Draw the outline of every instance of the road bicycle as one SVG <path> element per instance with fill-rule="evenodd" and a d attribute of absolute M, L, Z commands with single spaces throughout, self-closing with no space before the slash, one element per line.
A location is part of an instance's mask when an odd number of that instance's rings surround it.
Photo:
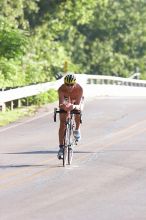
<path fill-rule="evenodd" d="M 58 158 L 63 160 L 63 166 L 65 167 L 67 164 L 68 162 L 68 165 L 71 165 L 73 158 L 73 151 L 75 144 L 76 146 L 78 141 L 77 141 L 74 136 L 75 124 L 75 115 L 78 114 L 80 115 L 80 121 L 82 124 L 82 115 L 81 111 L 77 110 L 73 110 L 69 112 L 67 112 L 63 110 L 55 108 L 54 109 L 54 122 L 56 122 L 56 115 L 57 113 L 62 114 L 67 114 L 67 118 L 65 122 L 65 128 L 66 126 L 64 133 L 64 140 L 63 154 L 62 158 Z"/>

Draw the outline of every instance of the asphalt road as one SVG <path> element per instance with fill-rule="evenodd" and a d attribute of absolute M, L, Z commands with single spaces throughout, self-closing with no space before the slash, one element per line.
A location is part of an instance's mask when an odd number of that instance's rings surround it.
<path fill-rule="evenodd" d="M 75 149 L 73 164 L 64 168 L 61 162 L 57 159 L 58 143 L 58 121 L 54 124 L 52 109 L 50 107 L 50 112 L 42 112 L 31 118 L 22 120 L 4 128 L 0 128 L 0 220 L 14 220 L 18 219 L 25 220 L 90 220 L 146 220 L 146 118 L 146 100 L 141 98 L 106 98 L 102 99 L 96 98 L 86 101 L 83 118 L 83 123 L 81 128 L 82 134 L 82 139 Z"/>

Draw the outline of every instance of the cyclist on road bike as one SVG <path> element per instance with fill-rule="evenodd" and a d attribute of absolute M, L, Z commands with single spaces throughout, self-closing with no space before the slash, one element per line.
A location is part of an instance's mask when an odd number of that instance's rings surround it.
<path fill-rule="evenodd" d="M 62 84 L 58 90 L 59 102 L 59 108 L 64 110 L 68 112 L 74 109 L 79 110 L 81 110 L 82 107 L 83 89 L 76 81 L 76 77 L 75 74 L 69 73 L 64 78 L 64 84 Z M 63 152 L 63 143 L 65 127 L 65 122 L 67 118 L 67 114 L 61 113 L 60 116 L 59 138 L 59 147 L 58 156 L 62 156 Z M 77 141 L 79 141 L 81 137 L 80 130 L 80 115 L 75 115 L 75 121 L 76 125 L 74 133 L 74 136 Z"/>

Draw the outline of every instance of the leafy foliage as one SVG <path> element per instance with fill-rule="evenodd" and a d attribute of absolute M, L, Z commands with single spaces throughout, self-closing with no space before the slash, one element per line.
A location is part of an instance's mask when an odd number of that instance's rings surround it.
<path fill-rule="evenodd" d="M 142 74 L 142 78 L 145 79 L 146 65 L 145 59 L 146 57 L 146 25 L 145 21 L 146 15 L 146 0 L 97 0 L 84 0 L 80 1 L 70 0 L 15 0 L 11 1 L 0 0 L 0 7 L 1 12 L 0 21 L 0 87 L 14 86 L 18 86 L 54 80 L 57 73 L 63 71 L 65 62 L 67 61 L 69 71 L 73 71 L 78 73 L 99 74 L 114 75 L 128 77 L 138 66 Z"/>
<path fill-rule="evenodd" d="M 54 89 L 50 89 L 48 92 L 42 93 L 36 96 L 29 97 L 28 96 L 27 101 L 29 105 L 34 105 L 41 106 L 43 103 L 43 105 L 49 103 L 51 103 L 57 100 L 58 96 L 58 94 Z"/>
<path fill-rule="evenodd" d="M 18 29 L 18 30 L 8 26 L 8 25 L 4 23 L 4 24 L 0 26 L 0 57 L 4 57 L 10 59 L 10 58 L 14 59 L 20 57 L 18 56 L 22 56 L 25 52 L 27 43 L 27 37 L 23 34 L 25 34 L 24 32 Z"/>

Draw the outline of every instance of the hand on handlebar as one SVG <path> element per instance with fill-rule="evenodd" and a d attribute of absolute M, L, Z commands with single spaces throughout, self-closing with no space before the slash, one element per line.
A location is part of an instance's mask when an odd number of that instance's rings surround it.
<path fill-rule="evenodd" d="M 74 105 L 70 103 L 66 104 L 62 103 L 64 104 L 60 104 L 59 107 L 64 110 L 66 111 L 77 110 L 81 110 L 80 107 L 80 105 Z"/>
<path fill-rule="evenodd" d="M 74 109 L 73 108 L 74 105 L 70 103 L 64 104 L 65 103 L 61 104 L 60 103 L 59 107 L 64 110 L 66 111 L 70 111 Z"/>

